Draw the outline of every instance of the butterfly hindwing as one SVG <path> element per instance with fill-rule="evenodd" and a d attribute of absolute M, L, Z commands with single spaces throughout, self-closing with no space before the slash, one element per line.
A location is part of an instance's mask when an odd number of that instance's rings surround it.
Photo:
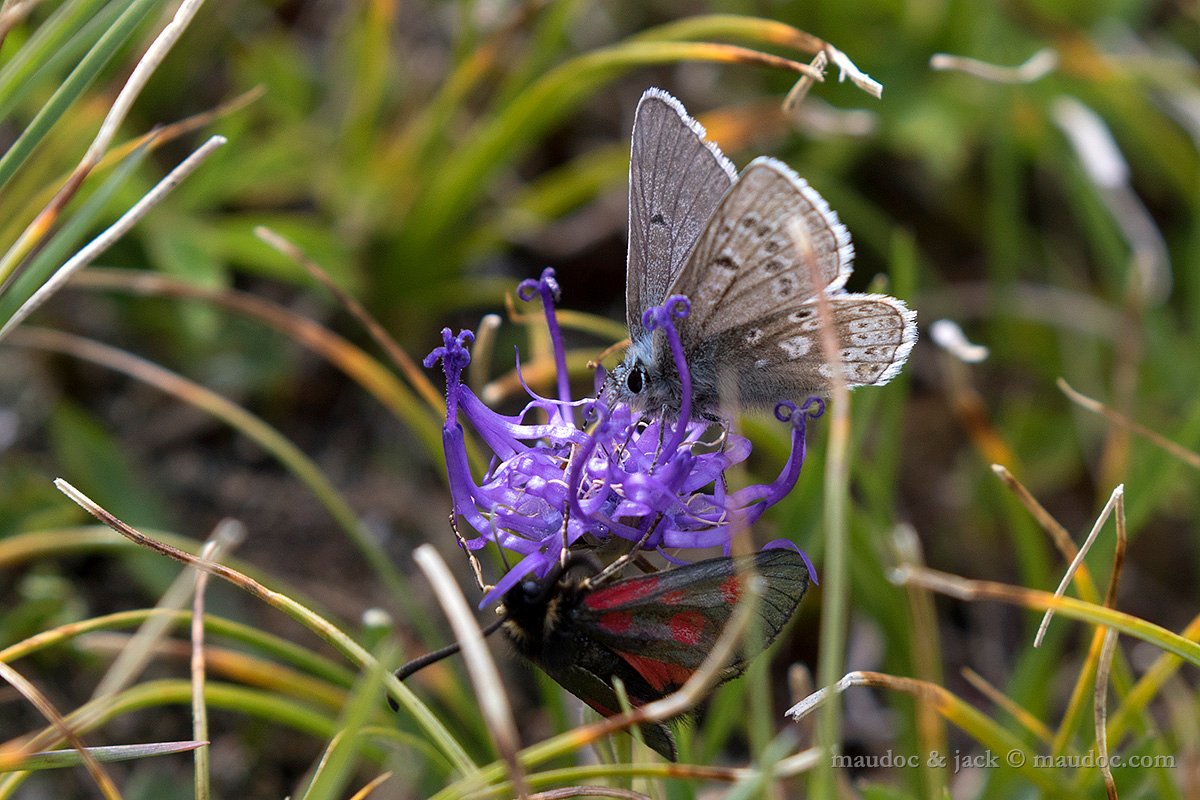
<path fill-rule="evenodd" d="M 644 309 L 662 302 L 707 222 L 736 177 L 736 169 L 714 144 L 705 140 L 704 129 L 689 116 L 677 99 L 660 89 L 649 89 L 644 93 L 636 111 L 631 147 L 626 309 L 629 330 L 640 331 Z"/>
<path fill-rule="evenodd" d="M 716 337 L 716 350 L 721 353 L 748 352 L 745 358 L 724 359 L 724 368 L 736 370 L 736 384 L 741 390 L 741 402 L 749 404 L 768 404 L 780 398 L 797 398 L 828 392 L 832 373 L 821 343 L 820 313 L 817 302 L 813 300 L 763 315 L 759 320 L 726 330 Z M 886 384 L 905 362 L 915 342 L 916 335 L 915 314 L 900 301 L 889 296 L 874 294 L 836 294 L 828 298 L 833 326 L 837 336 L 840 362 L 849 387 Z"/>

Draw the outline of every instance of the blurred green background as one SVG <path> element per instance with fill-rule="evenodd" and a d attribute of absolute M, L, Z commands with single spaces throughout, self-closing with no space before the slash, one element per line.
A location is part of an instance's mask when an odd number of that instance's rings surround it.
<path fill-rule="evenodd" d="M 971 668 L 1050 726 L 1060 720 L 1093 632 L 1061 618 L 1041 650 L 1030 647 L 1037 613 L 937 598 L 935 630 L 915 624 L 905 588 L 890 583 L 899 525 L 913 528 L 932 568 L 1052 591 L 1066 564 L 989 466 L 1003 462 L 1079 542 L 1116 484 L 1125 484 L 1130 542 L 1117 606 L 1175 631 L 1200 607 L 1196 472 L 1176 457 L 1071 403 L 1054 384 L 1058 377 L 1183 446 L 1200 443 L 1199 265 L 1200 11 L 1194 3 L 817 0 L 806 2 L 208 2 L 152 77 L 116 136 L 117 145 L 167 125 L 153 145 L 105 163 L 89 176 L 0 298 L 4 320 L 56 266 L 117 217 L 212 133 L 229 141 L 95 264 L 159 274 L 211 296 L 181 300 L 162 287 L 141 297 L 119 273 L 87 270 L 24 325 L 79 335 L 135 354 L 182 375 L 254 414 L 304 453 L 338 502 L 240 427 L 119 371 L 81 359 L 79 344 L 13 336 L 0 351 L 0 647 L 63 623 L 152 604 L 178 570 L 99 531 L 50 484 L 62 475 L 129 523 L 200 541 L 226 516 L 243 521 L 249 534 L 235 556 L 360 633 L 365 608 L 386 609 L 409 656 L 445 643 L 440 613 L 410 563 L 414 546 L 434 541 L 476 597 L 450 532 L 436 411 L 419 400 L 420 385 L 342 370 L 304 345 L 299 329 L 275 330 L 229 297 L 272 302 L 378 354 L 361 327 L 295 263 L 253 235 L 263 225 L 292 240 L 377 317 L 414 359 L 438 345 L 441 326 L 474 327 L 520 280 L 556 267 L 566 308 L 622 320 L 628 136 L 637 97 L 652 84 L 677 95 L 739 166 L 764 153 L 786 160 L 826 198 L 852 232 L 858 256 L 849 289 L 892 292 L 917 309 L 922 338 L 900 380 L 853 395 L 849 668 L 938 680 L 1005 727 L 1013 723 L 960 674 Z M 11 27 L 0 52 L 0 250 L 11 249 L 79 160 L 141 53 L 175 8 L 148 0 L 44 0 Z M 325 744 L 325 731 L 236 705 L 213 715 L 214 791 L 227 796 L 281 796 L 294 790 Z M 745 763 L 784 722 L 789 663 L 815 664 L 821 592 L 814 591 L 768 671 L 722 690 L 695 730 L 694 758 Z M 1194 673 L 1183 672 L 1143 711 L 1123 747 L 1178 755 L 1176 770 L 1120 773 L 1127 796 L 1196 796 L 1200 738 Z M 725 13 L 781 22 L 828 40 L 885 87 L 880 100 L 829 74 L 791 118 L 779 107 L 796 75 L 680 47 L 680 42 L 728 42 L 808 62 L 766 23 L 738 24 Z M 911 700 L 860 688 L 845 696 L 844 745 L 849 753 L 917 752 L 917 720 Z M 19 662 L 21 671 L 66 709 L 86 701 L 117 643 L 82 639 Z M 753 531 L 755 541 L 793 537 L 821 564 L 822 478 L 827 429 L 816 423 L 801 485 Z M 418 687 L 473 756 L 490 754 L 459 664 Z M 123 715 L 87 738 L 89 744 L 189 737 L 186 698 Z M 573 717 L 543 678 L 508 662 L 504 674 L 527 714 L 527 745 Z M 1005 83 L 929 66 L 935 52 L 1015 66 L 1047 48 L 1058 66 L 1033 82 Z M 191 772 L 183 756 L 114 767 L 126 797 L 191 796 L 169 786 Z M 320 650 L 312 636 L 227 586 L 213 585 L 210 609 Z M 1056 793 L 1003 768 L 943 776 L 957 798 Z M 766 417 L 744 420 L 757 448 L 746 479 L 770 479 L 786 453 L 786 435 Z M 869 770 L 849 776 L 883 797 L 936 796 L 939 787 L 911 770 Z M 991 353 L 983 363 L 962 364 L 929 341 L 929 324 L 947 317 Z M 131 33 L 68 99 L 69 75 L 120 17 Z M 372 796 L 425 796 L 446 781 L 434 758 Z M 11 691 L 0 719 L 0 739 L 39 728 L 42 718 Z M 538 353 L 517 324 L 502 327 L 488 374 L 511 370 L 513 343 Z M 82 771 L 30 779 L 64 796 L 91 791 Z M 615 339 L 599 324 L 570 335 L 577 353 L 593 355 Z M 1111 525 L 1088 562 L 1102 587 L 1114 551 Z M 61 103 L 25 158 L 12 159 L 47 104 Z M 163 653 L 147 677 L 186 676 L 186 660 Z M 744 721 L 745 692 L 765 692 L 769 720 Z M 1154 654 L 1122 640 L 1135 677 Z M 1085 752 L 1093 739 L 1087 713 L 1068 739 Z M 1084 796 L 1104 796 L 1095 771 L 1071 784 Z M 363 549 L 386 557 L 400 576 L 380 576 Z M 951 728 L 949 746 L 975 751 L 981 744 Z M 670 784 L 669 797 L 685 797 L 704 784 Z M 312 699 L 267 681 L 289 703 Z M 1123 160 L 1103 167 L 1107 140 Z M 169 126 L 217 110 L 188 130 Z M 312 718 L 337 719 L 336 702 Z"/>

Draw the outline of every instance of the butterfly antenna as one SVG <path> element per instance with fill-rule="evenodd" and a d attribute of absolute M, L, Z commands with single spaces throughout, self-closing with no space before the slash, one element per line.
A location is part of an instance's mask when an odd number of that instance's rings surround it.
<path fill-rule="evenodd" d="M 393 673 L 398 680 L 403 681 L 423 668 L 454 654 L 460 651 L 461 646 L 457 641 L 447 646 L 410 661 L 403 665 Z M 498 630 L 507 620 L 507 616 L 502 616 L 482 630 L 483 637 L 489 636 Z M 388 703 L 393 711 L 399 711 L 399 706 L 395 699 L 389 696 Z"/>

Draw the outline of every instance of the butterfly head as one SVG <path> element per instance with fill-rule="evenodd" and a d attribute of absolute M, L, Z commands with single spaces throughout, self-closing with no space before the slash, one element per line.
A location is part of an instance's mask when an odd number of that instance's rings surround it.
<path fill-rule="evenodd" d="M 602 390 L 604 399 L 610 406 L 623 402 L 635 411 L 672 419 L 678 416 L 681 407 L 682 385 L 678 371 L 665 347 L 655 349 L 651 335 L 636 338 L 627 351 L 625 359 L 606 376 Z"/>
<path fill-rule="evenodd" d="M 606 376 L 602 391 L 605 401 L 610 405 L 623 403 L 637 410 L 644 408 L 644 398 L 648 393 L 651 381 L 649 372 L 645 364 L 631 354 Z"/>

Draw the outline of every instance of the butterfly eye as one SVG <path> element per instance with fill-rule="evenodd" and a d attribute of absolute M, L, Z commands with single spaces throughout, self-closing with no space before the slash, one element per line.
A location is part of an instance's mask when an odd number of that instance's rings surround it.
<path fill-rule="evenodd" d="M 626 380 L 627 387 L 630 392 L 634 394 L 638 394 L 643 390 L 644 386 L 645 370 L 640 365 L 635 367 L 630 371 Z"/>

